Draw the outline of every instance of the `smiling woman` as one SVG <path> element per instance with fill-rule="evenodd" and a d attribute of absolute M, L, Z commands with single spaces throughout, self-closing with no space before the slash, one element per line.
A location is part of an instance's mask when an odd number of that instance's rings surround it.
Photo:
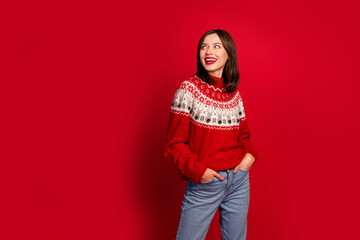
<path fill-rule="evenodd" d="M 239 74 L 237 58 L 237 53 L 235 43 L 232 37 L 227 32 L 223 30 L 218 29 L 208 31 L 201 37 L 198 43 L 197 62 L 197 75 L 204 81 L 211 84 L 216 82 L 216 79 L 213 78 L 214 76 L 219 78 L 224 77 L 225 89 L 229 92 L 235 91 L 238 87 L 240 75 Z"/>
<path fill-rule="evenodd" d="M 170 117 L 167 132 L 164 156 L 176 166 L 181 179 L 187 180 L 187 185 L 185 190 L 180 221 L 176 239 L 181 240 L 200 240 L 205 238 L 207 232 L 215 212 L 219 209 L 220 213 L 220 226 L 223 239 L 246 240 L 247 216 L 250 195 L 249 169 L 258 157 L 257 150 L 250 140 L 250 133 L 245 115 L 243 101 L 237 88 L 239 84 L 239 76 L 235 44 L 231 36 L 224 30 L 217 29 L 206 32 L 201 38 L 198 44 L 197 61 L 197 73 L 183 81 L 175 93 L 171 106 Z"/>
<path fill-rule="evenodd" d="M 208 73 L 219 78 L 221 77 L 223 69 L 228 59 L 229 59 L 226 51 L 222 46 L 220 39 L 217 34 L 210 34 L 205 38 L 203 43 L 202 44 L 200 52 L 200 59 L 202 64 Z"/>

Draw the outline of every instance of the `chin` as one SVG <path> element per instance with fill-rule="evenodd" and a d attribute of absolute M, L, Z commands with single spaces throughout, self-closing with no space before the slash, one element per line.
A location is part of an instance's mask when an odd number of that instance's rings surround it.
<path fill-rule="evenodd" d="M 205 68 L 206 71 L 209 72 L 214 72 L 220 69 Z"/>

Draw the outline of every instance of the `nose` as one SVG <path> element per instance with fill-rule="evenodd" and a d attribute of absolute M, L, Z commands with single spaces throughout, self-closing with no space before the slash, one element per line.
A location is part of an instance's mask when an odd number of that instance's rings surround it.
<path fill-rule="evenodd" d="M 210 47 L 206 50 L 206 54 L 209 55 L 211 52 Z"/>

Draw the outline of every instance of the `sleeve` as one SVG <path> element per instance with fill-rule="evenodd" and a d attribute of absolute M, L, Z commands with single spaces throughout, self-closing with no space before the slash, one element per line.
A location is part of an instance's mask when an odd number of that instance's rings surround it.
<path fill-rule="evenodd" d="M 258 152 L 256 148 L 250 139 L 250 130 L 248 124 L 248 122 L 245 115 L 245 111 L 242 99 L 240 98 L 240 105 L 239 103 L 240 109 L 239 113 L 240 115 L 240 123 L 239 136 L 239 140 L 244 149 L 246 153 L 250 153 L 255 159 L 255 163 L 258 159 Z"/>
<path fill-rule="evenodd" d="M 207 168 L 206 165 L 198 160 L 198 155 L 190 150 L 188 143 L 190 119 L 190 112 L 192 109 L 192 104 L 194 97 L 192 93 L 186 89 L 186 84 L 183 82 L 180 87 L 175 93 L 173 100 L 171 104 L 170 115 L 166 136 L 166 142 L 164 152 L 164 157 L 176 166 L 182 180 L 183 179 L 190 178 L 194 183 L 199 183 Z"/>

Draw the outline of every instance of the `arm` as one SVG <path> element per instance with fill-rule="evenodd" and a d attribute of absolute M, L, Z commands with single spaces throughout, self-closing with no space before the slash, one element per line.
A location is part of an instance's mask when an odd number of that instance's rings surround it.
<path fill-rule="evenodd" d="M 198 161 L 198 155 L 192 152 L 191 151 L 188 144 L 190 117 L 190 110 L 192 107 L 193 94 L 186 90 L 185 84 L 181 84 L 180 89 L 177 90 L 174 96 L 173 102 L 171 105 L 169 122 L 166 137 L 166 142 L 164 151 L 164 155 L 172 164 L 176 166 L 179 173 L 197 183 L 199 183 L 207 168 L 206 165 Z"/>
<path fill-rule="evenodd" d="M 240 120 L 240 134 L 239 139 L 246 153 L 250 153 L 255 159 L 254 163 L 258 158 L 258 152 L 254 145 L 250 140 L 250 132 L 246 118 Z"/>
<path fill-rule="evenodd" d="M 240 118 L 240 123 L 239 128 L 240 126 L 239 133 L 239 140 L 244 149 L 246 153 L 250 153 L 255 159 L 254 163 L 258 158 L 258 152 L 254 145 L 250 140 L 250 129 L 249 129 L 247 120 L 245 116 L 245 112 L 243 102 L 241 98 L 240 99 L 240 113 L 241 111 Z"/>

